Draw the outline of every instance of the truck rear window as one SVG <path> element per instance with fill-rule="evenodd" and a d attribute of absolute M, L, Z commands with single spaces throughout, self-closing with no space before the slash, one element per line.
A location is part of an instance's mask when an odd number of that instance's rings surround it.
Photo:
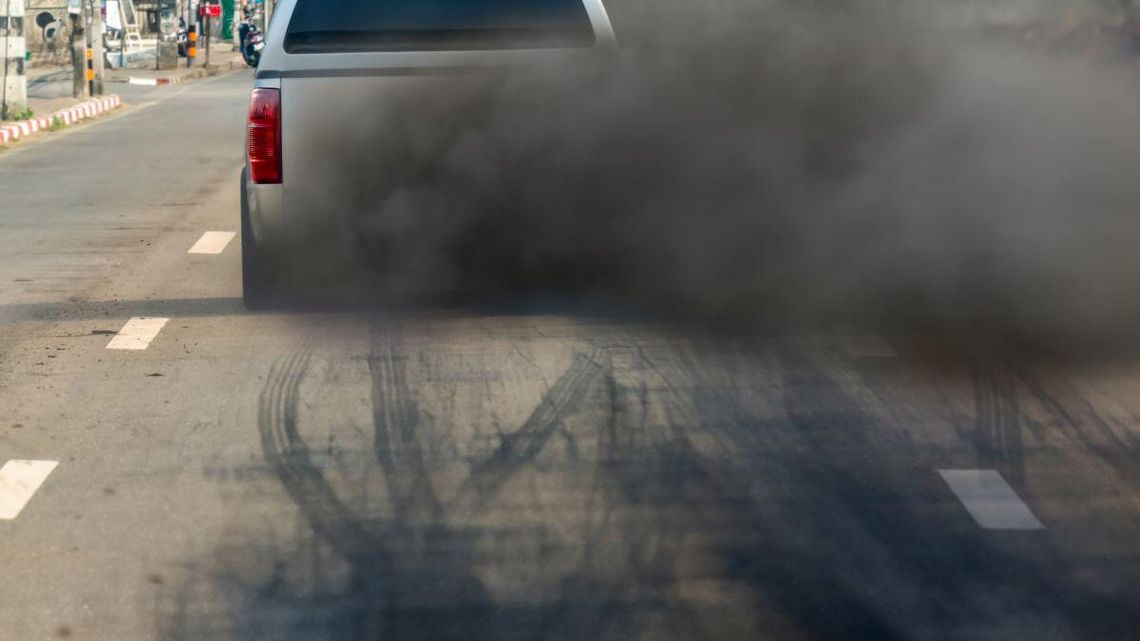
<path fill-rule="evenodd" d="M 298 0 L 286 33 L 285 50 L 292 54 L 321 53 L 563 47 L 584 47 L 594 44 L 594 32 L 582 0 Z"/>

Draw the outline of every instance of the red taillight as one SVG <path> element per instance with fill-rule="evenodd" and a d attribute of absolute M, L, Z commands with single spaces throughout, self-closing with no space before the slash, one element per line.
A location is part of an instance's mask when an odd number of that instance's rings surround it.
<path fill-rule="evenodd" d="M 247 149 L 250 168 L 250 176 L 253 182 L 259 184 L 277 184 L 282 182 L 281 145 L 281 118 L 280 89 L 256 88 L 252 94 L 248 122 Z"/>

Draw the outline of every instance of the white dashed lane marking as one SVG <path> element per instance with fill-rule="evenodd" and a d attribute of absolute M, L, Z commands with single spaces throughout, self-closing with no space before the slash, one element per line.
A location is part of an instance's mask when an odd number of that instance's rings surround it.
<path fill-rule="evenodd" d="M 190 254 L 221 254 L 236 234 L 232 232 L 208 231 L 192 246 L 188 252 Z"/>
<path fill-rule="evenodd" d="M 168 318 L 157 318 L 137 317 L 129 320 L 114 338 L 107 344 L 106 349 L 125 350 L 145 350 L 168 322 Z"/>
<path fill-rule="evenodd" d="M 939 470 L 939 473 L 978 524 L 982 529 L 1009 530 L 1042 530 L 1044 526 L 996 470 L 967 469 L 969 470 Z"/>
<path fill-rule="evenodd" d="M 0 520 L 11 520 L 17 517 L 48 476 L 57 465 L 58 461 L 16 460 L 10 460 L 0 470 Z"/>

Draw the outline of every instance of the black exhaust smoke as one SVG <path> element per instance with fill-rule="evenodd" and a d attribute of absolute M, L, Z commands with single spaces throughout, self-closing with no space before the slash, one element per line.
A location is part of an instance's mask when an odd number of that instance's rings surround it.
<path fill-rule="evenodd" d="M 1085 340 L 1130 335 L 1139 317 L 1140 143 L 1136 78 L 1127 72 L 984 42 L 943 13 L 889 3 L 861 9 L 817 2 L 804 7 L 741 0 L 729 2 L 616 2 L 609 5 L 621 43 L 617 50 L 585 56 L 578 52 L 523 67 L 456 75 L 386 93 L 359 113 L 372 113 L 362 132 L 327 139 L 339 232 L 326 238 L 323 266 L 368 265 L 370 295 L 393 299 L 448 293 L 485 301 L 547 295 L 679 314 L 686 318 L 810 329 L 842 320 L 894 331 L 990 331 L 1013 336 Z"/>

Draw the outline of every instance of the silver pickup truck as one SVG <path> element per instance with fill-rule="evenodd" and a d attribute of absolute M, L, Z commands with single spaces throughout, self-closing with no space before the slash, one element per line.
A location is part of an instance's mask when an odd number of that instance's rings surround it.
<path fill-rule="evenodd" d="M 375 130 L 387 103 L 427 83 L 446 83 L 458 73 L 527 63 L 569 49 L 591 49 L 613 44 L 613 30 L 602 0 L 281 0 L 273 17 L 256 75 L 248 118 L 247 161 L 241 180 L 241 217 L 244 300 L 251 309 L 267 304 L 273 291 L 281 259 L 298 250 L 296 234 L 285 233 L 299 222 L 319 222 L 338 206 L 338 195 L 353 188 L 328 170 L 339 161 L 336 140 L 351 140 L 355 130 L 367 131 L 368 144 L 383 145 L 384 134 Z M 354 171 L 354 181 L 368 172 Z"/>

